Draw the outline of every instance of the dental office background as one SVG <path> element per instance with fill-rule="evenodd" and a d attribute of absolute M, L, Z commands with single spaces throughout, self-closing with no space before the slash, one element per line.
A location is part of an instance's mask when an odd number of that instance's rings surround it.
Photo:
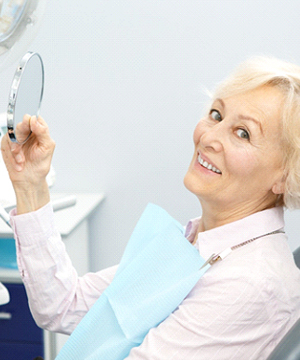
<path fill-rule="evenodd" d="M 133 229 L 148 202 L 152 202 L 161 206 L 184 225 L 191 218 L 202 215 L 197 198 L 184 188 L 183 179 L 194 152 L 192 133 L 205 108 L 208 98 L 205 89 L 211 90 L 221 80 L 240 62 L 253 55 L 271 55 L 300 64 L 300 3 L 296 0 L 270 0 L 264 1 L 248 0 L 150 0 L 103 1 L 97 0 L 66 0 L 48 2 L 42 25 L 28 50 L 40 53 L 43 58 L 45 69 L 45 90 L 41 113 L 49 125 L 51 135 L 56 142 L 53 164 L 57 177 L 52 191 L 64 193 L 104 193 L 105 199 L 90 219 L 90 270 L 95 271 L 118 263 Z M 286 212 L 286 230 L 289 236 L 289 243 L 292 251 L 300 245 L 300 211 Z M 18 62 L 0 73 L 0 112 L 5 112 L 12 78 Z"/>

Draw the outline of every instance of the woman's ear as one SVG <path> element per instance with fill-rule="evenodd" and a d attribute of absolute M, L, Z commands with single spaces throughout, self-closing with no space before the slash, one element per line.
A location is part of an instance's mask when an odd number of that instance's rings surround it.
<path fill-rule="evenodd" d="M 286 176 L 284 175 L 282 175 L 280 179 L 274 183 L 274 184 L 272 188 L 272 192 L 275 194 L 280 195 L 278 194 L 283 194 L 285 190 L 285 184 Z"/>
<path fill-rule="evenodd" d="M 282 183 L 277 183 L 273 185 L 272 190 L 273 193 L 276 194 L 283 194 L 285 189 L 284 182 L 280 182 Z"/>

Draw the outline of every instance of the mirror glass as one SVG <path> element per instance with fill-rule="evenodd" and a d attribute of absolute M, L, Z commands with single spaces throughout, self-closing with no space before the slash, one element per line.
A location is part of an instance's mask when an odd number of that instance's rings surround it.
<path fill-rule="evenodd" d="M 44 69 L 42 59 L 38 53 L 27 52 L 20 62 L 15 73 L 13 80 L 9 97 L 9 103 L 7 113 L 7 128 L 11 141 L 21 144 L 25 143 L 31 134 L 29 124 L 21 124 L 25 115 L 27 114 L 38 117 L 39 116 L 41 104 L 43 96 L 44 82 Z"/>

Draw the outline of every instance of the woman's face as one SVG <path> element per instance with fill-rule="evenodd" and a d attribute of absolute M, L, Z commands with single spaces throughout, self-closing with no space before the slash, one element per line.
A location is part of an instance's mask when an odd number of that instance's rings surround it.
<path fill-rule="evenodd" d="M 274 205 L 278 194 L 283 193 L 284 185 L 282 180 L 283 176 L 281 132 L 281 112 L 283 101 L 283 96 L 279 89 L 269 86 L 263 86 L 236 96 L 215 100 L 208 115 L 200 120 L 194 132 L 195 152 L 190 166 L 184 180 L 185 186 L 191 191 L 197 195 L 203 205 L 207 202 L 221 209 L 239 208 L 244 207 L 250 211 L 256 211 Z"/>

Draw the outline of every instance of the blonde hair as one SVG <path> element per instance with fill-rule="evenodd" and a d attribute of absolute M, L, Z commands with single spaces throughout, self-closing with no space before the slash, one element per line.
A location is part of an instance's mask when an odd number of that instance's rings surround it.
<path fill-rule="evenodd" d="M 285 189 L 284 194 L 280 196 L 278 203 L 290 209 L 300 208 L 300 66 L 271 57 L 265 57 L 261 56 L 252 58 L 239 65 L 231 75 L 218 85 L 213 95 L 213 99 L 230 97 L 265 85 L 272 86 L 280 89 L 284 97 L 284 104 L 282 110 L 283 155 L 285 183 Z"/>

